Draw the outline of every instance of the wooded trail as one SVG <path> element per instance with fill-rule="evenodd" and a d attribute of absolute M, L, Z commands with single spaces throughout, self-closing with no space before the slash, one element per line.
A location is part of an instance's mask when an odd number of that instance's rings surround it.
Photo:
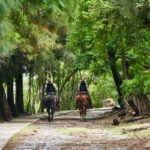
<path fill-rule="evenodd" d="M 150 145 L 150 140 L 148 136 L 145 136 L 145 138 L 138 138 L 138 135 L 132 136 L 128 134 L 124 134 L 120 131 L 125 127 L 121 125 L 116 127 L 114 127 L 111 125 L 113 117 L 103 119 L 99 119 L 100 116 L 104 115 L 104 111 L 99 109 L 95 110 L 89 110 L 87 116 L 88 118 L 86 122 L 80 121 L 79 115 L 78 111 L 71 111 L 67 113 L 60 113 L 54 116 L 54 122 L 48 122 L 46 116 L 38 121 L 32 125 L 27 127 L 12 138 L 12 139 L 6 147 L 5 150 L 14 150 L 29 149 L 44 150 L 42 149 L 49 150 L 107 150 L 105 149 L 112 150 L 126 150 L 131 149 L 131 150 L 135 149 L 142 150 L 148 148 L 149 143 Z M 142 122 L 137 122 L 136 125 L 137 127 Z M 148 133 L 150 131 L 148 128 L 147 131 Z M 129 125 L 132 126 L 132 124 Z"/>

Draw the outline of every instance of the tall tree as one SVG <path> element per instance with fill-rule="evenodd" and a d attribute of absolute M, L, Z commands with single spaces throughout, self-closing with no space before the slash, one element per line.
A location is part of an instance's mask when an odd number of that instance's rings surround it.
<path fill-rule="evenodd" d="M 148 53 L 149 45 L 146 37 L 150 36 L 147 24 L 149 22 L 148 15 L 144 10 L 149 10 L 149 6 L 146 1 L 137 1 L 139 0 L 131 1 L 118 1 L 88 0 L 82 0 L 77 4 L 79 4 L 74 23 L 73 22 L 71 33 L 70 31 L 68 46 L 73 49 L 77 57 L 85 65 L 87 69 L 91 68 L 98 68 L 100 73 L 111 70 L 118 93 L 118 102 L 123 109 L 123 95 L 121 87 L 124 79 L 130 78 L 130 79 L 135 77 L 137 73 L 137 70 L 141 71 L 140 68 L 148 65 L 149 57 Z M 90 59 L 88 62 L 86 58 L 90 55 Z M 147 55 L 144 60 L 143 58 L 147 52 Z M 141 48 L 146 51 L 141 51 Z M 138 61 L 142 59 L 144 61 Z M 144 25 L 146 21 L 146 26 Z"/>
<path fill-rule="evenodd" d="M 11 112 L 8 105 L 5 91 L 3 84 L 5 80 L 6 83 L 5 72 L 6 68 L 1 66 L 5 63 L 5 57 L 8 56 L 9 56 L 10 50 L 11 52 L 13 46 L 14 46 L 12 37 L 11 36 L 13 32 L 13 27 L 8 17 L 12 8 L 15 7 L 16 7 L 16 3 L 14 3 L 18 1 L 10 1 L 12 2 L 8 1 L 0 1 L 0 38 L 0 57 L 1 55 L 0 61 L 2 60 L 3 63 L 0 63 L 0 90 L 1 96 L 0 101 L 1 105 L 0 112 L 0 116 L 2 116 L 5 120 L 10 119 L 11 115 Z"/>

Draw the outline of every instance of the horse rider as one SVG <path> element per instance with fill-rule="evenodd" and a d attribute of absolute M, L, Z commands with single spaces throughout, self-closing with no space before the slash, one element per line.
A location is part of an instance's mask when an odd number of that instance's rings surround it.
<path fill-rule="evenodd" d="M 90 95 L 89 94 L 89 90 L 88 92 L 87 86 L 85 80 L 82 79 L 80 83 L 79 90 L 80 93 L 83 93 L 88 95 L 88 97 L 90 108 L 93 108 Z"/>
<path fill-rule="evenodd" d="M 59 106 L 58 105 L 58 102 L 59 104 L 57 96 L 55 96 L 56 92 L 56 88 L 52 82 L 51 82 L 49 78 L 48 81 L 46 89 L 46 94 L 49 96 L 54 96 L 55 106 L 55 108 L 57 111 Z"/>
<path fill-rule="evenodd" d="M 56 88 L 52 82 L 48 79 L 47 88 L 46 86 L 46 91 L 47 95 L 52 95 L 50 94 L 55 95 L 56 93 Z"/>

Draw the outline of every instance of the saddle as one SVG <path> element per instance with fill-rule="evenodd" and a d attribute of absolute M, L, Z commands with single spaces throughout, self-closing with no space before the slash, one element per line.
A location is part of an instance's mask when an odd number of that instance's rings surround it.
<path fill-rule="evenodd" d="M 81 92 L 78 93 L 80 94 L 84 94 L 88 95 L 89 94 L 85 91 L 81 91 Z"/>
<path fill-rule="evenodd" d="M 50 92 L 46 95 L 55 95 L 55 92 Z"/>
<path fill-rule="evenodd" d="M 50 92 L 45 96 L 49 98 L 50 107 L 56 109 L 54 110 L 58 110 L 58 102 L 59 104 L 57 96 L 56 97 L 55 92 Z"/>

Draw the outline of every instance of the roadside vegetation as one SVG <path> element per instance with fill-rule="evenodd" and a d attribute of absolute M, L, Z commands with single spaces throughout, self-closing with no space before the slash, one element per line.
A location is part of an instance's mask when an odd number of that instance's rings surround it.
<path fill-rule="evenodd" d="M 0 120 L 9 120 L 14 117 L 24 114 L 32 114 L 44 112 L 42 99 L 45 94 L 46 79 L 50 78 L 55 84 L 57 88 L 57 95 L 60 101 L 59 106 L 60 110 L 68 110 L 75 109 L 75 97 L 78 91 L 79 82 L 83 78 L 86 80 L 94 107 L 98 108 L 103 106 L 103 100 L 107 98 L 112 98 L 121 109 L 126 109 L 129 105 L 136 114 L 146 116 L 150 115 L 150 26 L 150 4 L 148 0 L 121 0 L 117 1 L 105 0 L 33 0 L 0 0 Z"/>

